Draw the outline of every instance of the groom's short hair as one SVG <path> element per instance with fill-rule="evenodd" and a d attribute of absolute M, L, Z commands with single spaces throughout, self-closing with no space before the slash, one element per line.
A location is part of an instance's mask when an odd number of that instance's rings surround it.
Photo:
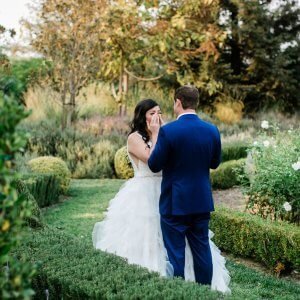
<path fill-rule="evenodd" d="M 178 99 L 181 101 L 183 109 L 188 109 L 188 108 L 192 109 L 196 109 L 198 105 L 199 101 L 199 92 L 197 88 L 193 86 L 189 85 L 185 85 L 181 87 L 180 87 L 175 91 L 174 100 L 175 102 L 177 98 Z"/>

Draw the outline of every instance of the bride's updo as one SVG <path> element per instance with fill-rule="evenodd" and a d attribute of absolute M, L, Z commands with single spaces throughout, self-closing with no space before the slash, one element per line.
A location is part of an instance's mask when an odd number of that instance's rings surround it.
<path fill-rule="evenodd" d="M 135 108 L 134 113 L 134 117 L 131 123 L 130 124 L 131 132 L 128 134 L 130 134 L 136 131 L 140 134 L 141 134 L 146 144 L 150 141 L 150 137 L 147 131 L 146 114 L 146 112 L 154 107 L 158 106 L 157 102 L 151 99 L 144 99 L 139 102 Z"/>

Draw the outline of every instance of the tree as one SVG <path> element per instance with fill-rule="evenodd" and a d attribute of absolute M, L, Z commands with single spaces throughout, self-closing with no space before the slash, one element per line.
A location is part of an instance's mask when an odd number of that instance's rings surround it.
<path fill-rule="evenodd" d="M 106 7 L 106 1 L 82 0 L 43 0 L 40 5 L 35 8 L 37 15 L 37 20 L 35 23 L 25 22 L 31 33 L 31 39 L 32 45 L 36 51 L 40 53 L 51 62 L 51 83 L 60 92 L 60 100 L 63 110 L 62 128 L 68 127 L 76 116 L 76 97 L 81 89 L 95 79 L 99 72 L 99 68 L 101 64 L 103 46 L 105 42 L 102 35 L 102 15 Z"/>
<path fill-rule="evenodd" d="M 222 0 L 220 13 L 223 13 L 223 23 L 220 26 L 229 32 L 228 36 L 225 42 L 224 50 L 218 63 L 216 77 L 226 86 L 228 91 L 236 89 L 245 94 L 245 103 L 248 110 L 258 109 L 267 106 L 276 106 L 283 110 L 293 111 L 293 109 L 299 107 L 299 99 L 300 95 L 299 86 L 299 58 L 300 44 L 299 35 L 300 23 L 299 14 L 300 10 L 295 1 L 291 0 L 281 2 L 276 9 L 270 10 L 270 0 L 254 1 L 228 1 Z M 224 18 L 225 14 L 228 18 Z"/>

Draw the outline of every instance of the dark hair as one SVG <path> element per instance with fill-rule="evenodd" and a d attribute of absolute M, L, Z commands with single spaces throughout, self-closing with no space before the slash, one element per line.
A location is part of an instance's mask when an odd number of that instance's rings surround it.
<path fill-rule="evenodd" d="M 198 105 L 199 101 L 199 92 L 197 88 L 193 86 L 187 85 L 183 85 L 185 86 L 180 87 L 175 91 L 174 100 L 175 102 L 177 98 L 178 99 L 181 101 L 183 109 L 188 109 L 188 108 L 192 109 L 196 109 Z"/>
<path fill-rule="evenodd" d="M 151 99 L 144 99 L 139 102 L 136 106 L 134 112 L 134 117 L 131 123 L 130 124 L 131 132 L 128 134 L 130 134 L 136 131 L 142 135 L 143 140 L 147 143 L 149 142 L 150 138 L 150 137 L 147 131 L 146 114 L 146 112 L 156 106 L 158 106 L 157 102 Z"/>

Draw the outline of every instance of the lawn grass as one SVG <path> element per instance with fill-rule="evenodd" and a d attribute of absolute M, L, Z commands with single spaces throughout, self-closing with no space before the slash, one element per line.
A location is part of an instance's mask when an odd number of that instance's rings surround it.
<path fill-rule="evenodd" d="M 44 210 L 45 221 L 51 226 L 59 229 L 67 234 L 71 234 L 81 238 L 86 243 L 86 247 L 92 248 L 92 244 L 91 235 L 94 223 L 102 219 L 110 199 L 114 196 L 124 182 L 121 180 L 73 180 L 71 184 L 70 196 L 61 203 Z M 227 264 L 232 279 L 231 283 L 232 295 L 224 297 L 227 299 L 299 299 L 300 291 L 300 285 L 293 281 L 282 279 L 278 279 L 273 276 L 265 274 L 229 260 Z"/>

